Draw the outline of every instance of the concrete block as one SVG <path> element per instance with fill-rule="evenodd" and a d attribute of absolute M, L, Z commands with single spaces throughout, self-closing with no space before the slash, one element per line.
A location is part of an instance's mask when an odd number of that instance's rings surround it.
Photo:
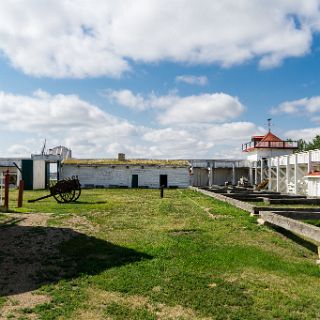
<path fill-rule="evenodd" d="M 234 206 L 250 213 L 254 214 L 253 205 L 245 202 L 240 201 L 236 199 L 233 199 L 222 194 L 219 194 L 205 190 L 200 189 L 195 187 L 190 187 L 191 189 L 199 192 L 204 194 L 208 196 L 224 202 L 226 202 Z"/>
<path fill-rule="evenodd" d="M 260 213 L 261 219 L 265 220 L 264 221 L 274 225 L 278 226 L 295 233 L 297 234 L 316 241 L 320 243 L 320 228 L 317 227 L 312 225 L 307 224 L 303 222 L 292 219 L 281 215 L 281 214 L 273 212 L 267 211 L 265 211 Z"/>
<path fill-rule="evenodd" d="M 269 199 L 268 203 L 271 204 L 309 204 L 320 205 L 320 199 L 310 198 L 293 198 L 289 197 L 291 198 L 275 199 Z"/>

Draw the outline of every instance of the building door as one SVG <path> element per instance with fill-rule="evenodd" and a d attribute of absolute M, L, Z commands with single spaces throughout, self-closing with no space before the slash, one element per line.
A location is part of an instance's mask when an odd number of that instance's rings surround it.
<path fill-rule="evenodd" d="M 45 187 L 47 190 L 50 186 L 50 164 L 49 162 L 45 162 Z"/>
<path fill-rule="evenodd" d="M 168 180 L 167 175 L 160 175 L 160 187 L 163 186 L 166 188 L 168 187 Z"/>
<path fill-rule="evenodd" d="M 33 160 L 29 159 L 26 159 L 21 161 L 22 173 L 22 178 L 24 181 L 24 189 L 27 190 L 33 190 Z"/>
<path fill-rule="evenodd" d="M 138 188 L 138 176 L 137 174 L 133 174 L 132 177 L 132 182 L 131 187 L 134 188 Z"/>

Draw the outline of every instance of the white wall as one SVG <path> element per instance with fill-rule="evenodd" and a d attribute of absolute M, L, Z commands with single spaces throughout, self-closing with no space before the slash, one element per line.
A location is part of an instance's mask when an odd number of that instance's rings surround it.
<path fill-rule="evenodd" d="M 139 186 L 146 186 L 150 188 L 159 188 L 160 182 L 160 175 L 165 174 L 168 176 L 168 187 L 172 186 L 184 188 L 188 187 L 190 184 L 189 167 L 163 167 L 145 166 L 141 169 L 141 165 L 137 166 L 129 166 L 129 168 L 123 165 L 115 165 L 113 169 L 112 166 L 81 166 L 66 164 L 62 166 L 62 178 L 65 178 L 77 175 L 82 186 L 89 185 L 109 187 L 110 186 L 124 186 L 131 187 L 133 173 L 138 175 L 138 182 Z"/>
<path fill-rule="evenodd" d="M 310 197 L 320 197 L 320 177 L 307 177 L 307 195 Z"/>
<path fill-rule="evenodd" d="M 192 178 L 192 186 L 199 187 L 205 187 L 209 185 L 209 170 L 206 168 L 200 168 L 196 167 L 198 168 L 193 168 L 192 173 L 193 171 Z"/>
<path fill-rule="evenodd" d="M 261 159 L 262 158 L 267 158 L 279 156 L 288 155 L 293 153 L 293 150 L 291 149 L 272 149 L 264 148 L 266 149 L 261 148 L 248 153 L 247 158 L 250 161 L 257 161 Z"/>
<path fill-rule="evenodd" d="M 45 189 L 45 177 L 46 173 L 45 168 L 45 161 L 43 160 L 34 160 L 33 163 L 33 189 Z"/>

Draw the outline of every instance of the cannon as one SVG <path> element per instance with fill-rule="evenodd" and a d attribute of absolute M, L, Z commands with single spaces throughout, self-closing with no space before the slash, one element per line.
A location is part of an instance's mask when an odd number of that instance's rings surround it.
<path fill-rule="evenodd" d="M 78 178 L 73 176 L 73 177 L 60 180 L 54 185 L 49 188 L 50 194 L 36 199 L 28 200 L 28 202 L 34 202 L 45 199 L 50 197 L 54 197 L 57 202 L 60 203 L 67 203 L 76 201 L 80 196 L 81 194 L 81 186 L 79 181 Z"/>

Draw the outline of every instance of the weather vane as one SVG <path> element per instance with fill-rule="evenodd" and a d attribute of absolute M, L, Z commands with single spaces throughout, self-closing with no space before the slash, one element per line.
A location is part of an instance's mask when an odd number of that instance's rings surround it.
<path fill-rule="evenodd" d="M 270 132 L 271 130 L 272 122 L 272 118 L 268 118 L 267 120 L 268 124 L 267 123 L 268 127 L 268 131 Z"/>

